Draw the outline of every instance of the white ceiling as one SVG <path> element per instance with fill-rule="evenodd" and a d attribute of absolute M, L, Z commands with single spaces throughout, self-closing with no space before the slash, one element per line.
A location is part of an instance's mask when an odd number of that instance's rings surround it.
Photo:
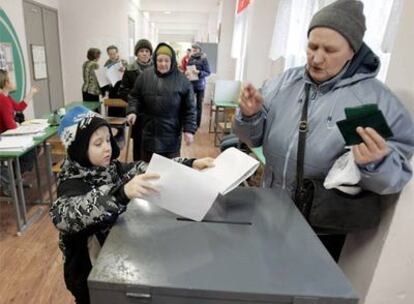
<path fill-rule="evenodd" d="M 217 16 L 218 13 L 220 0 L 141 0 L 141 10 L 148 13 L 150 21 L 154 23 L 159 32 L 159 41 L 166 41 L 189 42 L 196 40 L 200 35 L 200 33 L 207 32 L 209 20 L 212 15 Z M 169 11 L 169 14 L 164 13 Z"/>

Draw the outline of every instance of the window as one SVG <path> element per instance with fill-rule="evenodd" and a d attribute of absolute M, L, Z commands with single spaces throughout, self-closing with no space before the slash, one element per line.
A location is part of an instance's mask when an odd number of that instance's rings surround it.
<path fill-rule="evenodd" d="M 280 0 L 274 28 L 270 52 L 270 59 L 275 60 L 283 56 L 285 60 L 285 69 L 305 64 L 306 60 L 306 55 L 307 31 L 311 18 L 318 8 L 318 0 Z"/>
<path fill-rule="evenodd" d="M 235 19 L 233 37 L 231 55 L 233 58 L 237 59 L 236 66 L 236 71 L 235 80 L 242 80 L 243 76 L 245 57 L 246 51 L 246 47 L 248 28 L 248 22 L 249 8 L 250 1 L 244 0 L 239 0 L 235 14 Z"/>
<path fill-rule="evenodd" d="M 304 65 L 306 62 L 306 53 L 307 31 L 310 21 L 314 13 L 319 9 L 333 2 L 333 0 L 280 0 L 277 15 L 275 22 L 269 57 L 273 60 L 277 60 L 282 56 L 285 60 L 285 70 L 292 67 Z M 385 79 L 390 56 L 390 52 L 397 29 L 402 6 L 402 0 L 361 0 L 364 4 L 364 12 L 366 19 L 367 30 L 363 39 L 367 44 L 381 59 L 381 68 L 377 78 L 383 82 Z"/>
<path fill-rule="evenodd" d="M 129 17 L 128 20 L 128 52 L 129 60 L 132 61 L 133 61 L 135 56 L 134 52 L 135 38 L 135 20 Z"/>

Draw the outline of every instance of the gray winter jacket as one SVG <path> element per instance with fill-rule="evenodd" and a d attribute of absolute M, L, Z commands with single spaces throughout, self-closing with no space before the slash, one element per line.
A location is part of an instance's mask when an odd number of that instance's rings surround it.
<path fill-rule="evenodd" d="M 254 147 L 262 145 L 266 160 L 265 175 L 265 187 L 280 186 L 292 192 L 295 188 L 298 129 L 304 95 L 304 84 L 310 83 L 308 119 L 309 125 L 306 148 L 304 171 L 304 177 L 323 179 L 337 158 L 346 152 L 344 140 L 339 131 L 336 122 L 345 118 L 344 108 L 370 103 L 377 103 L 379 108 L 383 113 L 394 134 L 387 142 L 392 152 L 378 163 L 360 167 L 361 176 L 360 187 L 381 194 L 398 193 L 411 178 L 412 170 L 409 162 L 414 150 L 414 127 L 410 115 L 397 98 L 387 87 L 375 78 L 379 69 L 379 60 L 365 44 L 361 49 L 336 77 L 319 85 L 313 83 L 307 75 L 304 67 L 290 69 L 279 76 L 266 82 L 260 90 L 264 100 L 263 109 L 252 117 L 244 117 L 239 108 L 234 122 L 234 130 L 241 140 Z"/>

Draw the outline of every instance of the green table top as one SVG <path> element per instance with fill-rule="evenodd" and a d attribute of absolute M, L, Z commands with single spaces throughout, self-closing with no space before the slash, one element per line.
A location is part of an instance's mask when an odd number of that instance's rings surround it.
<path fill-rule="evenodd" d="M 231 108 L 236 108 L 238 107 L 238 103 L 237 103 L 230 101 L 229 102 L 223 101 L 214 101 L 213 99 L 214 104 L 216 107 Z"/>
<path fill-rule="evenodd" d="M 101 103 L 98 101 L 73 101 L 64 107 L 66 110 L 67 111 L 76 106 L 82 105 L 93 111 L 100 108 Z"/>
<path fill-rule="evenodd" d="M 41 144 L 48 139 L 57 133 L 58 126 L 49 126 L 41 136 L 35 137 L 34 138 L 34 144 L 30 147 L 28 148 L 24 151 L 15 152 L 7 151 L 0 151 L 0 158 L 2 159 L 13 158 L 19 157 L 28 152 L 28 151 Z M 100 102 L 89 102 L 79 101 L 75 101 L 65 106 L 66 111 L 67 111 L 76 106 L 81 105 L 85 106 L 86 107 L 91 110 L 95 110 L 99 108 L 100 108 Z M 45 118 L 46 118 L 50 115 L 46 115 Z"/>
<path fill-rule="evenodd" d="M 57 126 L 49 126 L 41 136 L 35 137 L 34 138 L 34 144 L 26 149 L 27 150 L 17 152 L 5 151 L 0 151 L 0 157 L 1 159 L 14 158 L 19 157 L 28 152 L 28 151 L 41 144 L 48 139 L 57 133 Z"/>
<path fill-rule="evenodd" d="M 250 149 L 256 157 L 260 162 L 261 164 L 265 165 L 266 163 L 265 157 L 263 153 L 263 149 L 261 145 L 260 147 L 258 147 L 250 148 Z"/>

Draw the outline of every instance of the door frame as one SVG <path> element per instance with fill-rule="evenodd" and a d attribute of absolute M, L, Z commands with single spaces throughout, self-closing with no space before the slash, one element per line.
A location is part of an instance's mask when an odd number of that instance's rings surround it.
<path fill-rule="evenodd" d="M 58 49 L 61 66 L 61 70 L 62 88 L 63 99 L 65 98 L 64 91 L 63 81 L 62 60 L 61 45 L 60 30 L 59 13 L 58 9 L 54 8 L 32 0 L 24 0 L 22 1 L 36 6 L 42 9 L 45 9 L 56 12 L 58 31 L 57 30 L 58 36 L 58 42 L 57 49 Z M 31 60 L 30 48 L 31 47 L 27 40 L 26 30 L 25 28 L 26 41 L 28 53 L 28 60 L 33 62 L 29 63 L 30 69 L 30 76 L 31 78 L 30 80 L 31 84 L 34 80 L 34 73 L 33 60 Z M 45 28 L 43 10 L 41 15 L 42 19 L 42 31 L 44 39 L 45 47 L 45 54 L 47 70 L 48 76 L 50 75 L 49 67 L 48 56 L 46 48 L 46 40 L 44 28 Z M 48 77 L 48 88 L 49 104 L 49 108 L 53 110 L 52 107 L 52 102 L 50 90 L 50 81 Z M 24 17 L 24 9 L 22 4 L 23 14 Z M 64 99 L 63 102 L 64 104 Z"/>

